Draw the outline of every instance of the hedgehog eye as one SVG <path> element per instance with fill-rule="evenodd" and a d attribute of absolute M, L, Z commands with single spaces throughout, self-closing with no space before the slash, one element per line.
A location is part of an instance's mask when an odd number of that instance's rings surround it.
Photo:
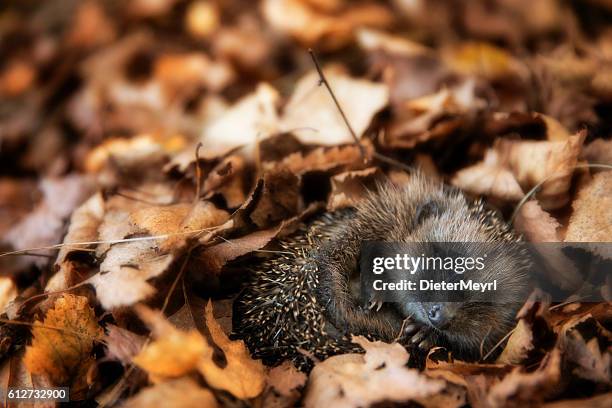
<path fill-rule="evenodd" d="M 416 226 L 420 224 L 425 220 L 430 217 L 439 215 L 442 212 L 438 204 L 434 201 L 428 201 L 421 204 L 417 207 L 415 214 L 414 225 Z"/>

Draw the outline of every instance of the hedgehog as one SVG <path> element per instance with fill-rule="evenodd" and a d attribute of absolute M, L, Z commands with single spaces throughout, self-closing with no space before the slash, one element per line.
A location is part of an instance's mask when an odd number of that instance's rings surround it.
<path fill-rule="evenodd" d="M 502 245 L 521 241 L 521 237 L 513 231 L 497 211 L 486 207 L 482 200 L 472 200 L 457 189 L 415 173 L 407 184 L 400 186 L 387 182 L 381 183 L 354 207 L 322 214 L 289 237 L 278 241 L 280 249 L 272 257 L 256 262 L 251 268 L 250 278 L 234 304 L 234 336 L 244 340 L 253 355 L 271 366 L 288 359 L 307 372 L 312 366 L 312 360 L 349 352 L 363 352 L 359 346 L 351 342 L 352 336 L 360 335 L 372 340 L 395 341 L 423 352 L 434 346 L 444 346 L 460 359 L 476 360 L 513 328 L 516 313 L 529 290 L 527 257 L 509 250 L 481 274 L 503 281 L 505 289 L 495 303 L 465 300 L 457 302 L 425 302 L 406 292 L 399 292 L 391 302 L 382 302 L 373 298 L 363 300 L 363 293 L 359 288 L 359 259 L 362 243 L 367 241 L 408 242 L 486 242 Z"/>

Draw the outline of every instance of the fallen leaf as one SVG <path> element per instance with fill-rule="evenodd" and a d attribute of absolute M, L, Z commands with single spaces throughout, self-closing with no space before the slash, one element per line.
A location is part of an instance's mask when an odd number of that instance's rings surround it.
<path fill-rule="evenodd" d="M 380 342 L 370 342 L 362 337 L 355 337 L 354 341 L 366 350 L 365 355 L 355 354 L 345 354 L 331 357 L 324 361 L 316 363 L 311 373 L 304 403 L 306 407 L 332 406 L 337 407 L 358 407 L 370 405 L 385 401 L 389 401 L 398 403 L 412 401 L 422 403 L 432 396 L 442 391 L 446 385 L 444 381 L 431 379 L 421 374 L 418 370 L 405 367 L 409 356 L 405 349 L 399 344 L 387 344 Z"/>
<path fill-rule="evenodd" d="M 0 277 L 0 314 L 4 313 L 6 307 L 17 295 L 17 288 L 12 279 L 8 277 Z"/>
<path fill-rule="evenodd" d="M 121 235 L 112 237 L 112 239 L 123 239 L 129 234 L 144 234 L 160 238 L 117 243 L 110 247 L 100 265 L 100 272 L 86 280 L 93 285 L 100 302 L 105 309 L 111 309 L 116 307 L 130 305 L 147 298 L 156 292 L 155 287 L 147 281 L 164 273 L 185 247 L 187 239 L 196 236 L 195 232 L 199 232 L 202 240 L 213 235 L 215 227 L 222 225 L 229 217 L 226 211 L 217 209 L 212 203 L 200 201 L 195 206 L 186 203 L 167 206 L 151 206 L 142 208 L 132 212 L 127 219 L 121 218 L 114 221 L 124 225 L 125 221 L 129 222 L 127 232 L 120 228 Z"/>
<path fill-rule="evenodd" d="M 560 242 L 560 238 L 558 230 L 560 226 L 559 222 L 548 213 L 541 208 L 537 201 L 533 200 L 527 202 L 523 205 L 518 213 L 514 222 L 515 228 L 531 242 Z"/>
<path fill-rule="evenodd" d="M 527 358 L 528 354 L 534 347 L 533 343 L 534 339 L 532 331 L 533 329 L 529 323 L 524 319 L 520 319 L 509 338 L 505 347 L 501 354 L 497 359 L 496 362 L 500 364 L 520 364 Z"/>
<path fill-rule="evenodd" d="M 153 406 L 162 406 L 170 408 L 191 408 L 195 407 L 210 408 L 215 408 L 219 406 L 212 392 L 198 385 L 196 381 L 188 377 L 184 377 L 157 384 L 151 387 L 145 388 L 136 395 L 127 400 L 122 406 L 126 408 L 145 408 Z"/>
<path fill-rule="evenodd" d="M 175 378 L 197 370 L 202 374 L 210 386 L 227 391 L 241 399 L 253 398 L 261 394 L 265 385 L 265 369 L 260 360 L 252 360 L 243 341 L 230 341 L 214 318 L 210 301 L 205 311 L 205 320 L 213 342 L 224 354 L 227 365 L 220 367 L 213 359 L 214 349 L 197 330 L 186 332 L 177 329 L 169 323 L 158 313 L 142 307 L 137 308 L 140 315 L 152 329 L 157 339 L 145 347 L 139 354 L 134 357 L 134 362 L 149 373 L 154 382 L 169 378 Z"/>
<path fill-rule="evenodd" d="M 285 108 L 281 119 L 280 126 L 283 131 L 291 132 L 304 144 L 335 145 L 355 142 L 326 88 L 319 84 L 319 75 L 315 72 L 310 72 L 299 80 L 292 95 Z M 335 70 L 325 69 L 325 75 L 338 101 L 357 137 L 360 138 L 370 124 L 374 115 L 388 104 L 389 92 L 386 85 L 375 83 L 361 79 L 355 79 Z"/>
<path fill-rule="evenodd" d="M 580 158 L 586 160 L 590 163 L 597 164 L 612 165 L 612 140 L 597 139 L 592 142 L 583 148 Z M 595 168 L 594 167 L 593 171 L 595 172 L 599 169 Z"/>
<path fill-rule="evenodd" d="M 43 198 L 34 211 L 24 218 L 6 233 L 3 239 L 17 250 L 50 246 L 58 243 L 61 239 L 65 220 L 91 193 L 91 180 L 87 177 L 76 175 L 71 175 L 63 178 L 53 179 L 45 179 L 40 182 L 40 188 L 43 193 Z M 43 266 L 47 261 L 43 258 L 32 258 L 26 258 L 32 263 Z"/>
<path fill-rule="evenodd" d="M 157 384 L 144 389 L 134 396 L 126 401 L 122 406 L 128 408 L 144 408 L 156 406 L 162 406 L 170 408 L 190 408 L 194 407 L 209 408 L 215 408 L 219 406 L 213 393 L 205 388 L 200 387 L 197 382 L 188 377 L 184 377 Z"/>
<path fill-rule="evenodd" d="M 105 336 L 105 343 L 108 350 L 106 357 L 120 361 L 124 364 L 129 364 L 134 356 L 140 351 L 145 342 L 145 338 L 141 336 L 115 325 L 111 324 L 107 324 L 105 329 L 109 332 Z"/>
<path fill-rule="evenodd" d="M 566 242 L 608 242 L 612 241 L 612 211 L 609 210 L 612 208 L 612 172 L 606 171 L 594 175 L 592 181 L 580 190 L 577 199 L 572 203 L 573 212 L 568 224 L 565 239 Z"/>
<path fill-rule="evenodd" d="M 352 40 L 353 30 L 361 26 L 383 27 L 391 23 L 392 17 L 387 9 L 376 4 L 364 4 L 354 5 L 338 16 L 338 11 L 334 8 L 335 14 L 328 14 L 318 11 L 316 5 L 308 4 L 312 1 L 294 0 L 267 0 L 262 3 L 262 11 L 269 24 L 275 29 L 290 35 L 306 45 L 311 46 L 317 44 L 324 49 L 335 49 L 343 46 Z"/>
<path fill-rule="evenodd" d="M 524 194 L 519 184 L 510 170 L 504 167 L 500 160 L 499 154 L 494 150 L 489 149 L 487 152 L 483 161 L 458 171 L 453 178 L 451 183 L 465 191 L 479 195 L 485 195 L 495 197 L 509 201 L 517 201 L 521 199 Z"/>
<path fill-rule="evenodd" d="M 586 132 L 580 132 L 561 142 L 521 141 L 501 140 L 497 146 L 500 153 L 507 161 L 508 166 L 523 189 L 527 191 L 542 182 L 542 184 L 537 197 L 543 209 L 556 209 L 566 204 L 568 200 L 568 191 L 582 145 L 586 136 Z"/>
<path fill-rule="evenodd" d="M 335 175 L 331 178 L 332 189 L 327 206 L 328 210 L 333 211 L 341 208 L 355 206 L 356 203 L 367 195 L 368 190 L 375 189 L 376 183 L 382 180 L 383 175 L 378 168 L 371 167 L 363 170 L 351 171 L 342 173 Z"/>
<path fill-rule="evenodd" d="M 85 372 L 93 360 L 90 354 L 93 349 L 94 342 L 102 338 L 103 330 L 98 324 L 93 310 L 89 305 L 86 297 L 65 294 L 56 300 L 53 308 L 48 311 L 43 321 L 35 323 L 32 330 L 33 338 L 31 346 L 27 347 L 24 361 L 29 373 L 47 376 L 56 385 L 65 385 L 76 384 L 83 380 L 76 377 Z"/>
<path fill-rule="evenodd" d="M 259 85 L 254 92 L 240 99 L 226 112 L 221 117 L 206 125 L 202 132 L 200 139 L 202 143 L 202 158 L 212 158 L 220 156 L 236 148 L 243 148 L 242 153 L 251 161 L 254 157 L 254 149 L 258 140 L 268 137 L 278 131 L 278 116 L 275 108 L 279 98 L 278 92 L 269 85 L 264 83 Z"/>
<path fill-rule="evenodd" d="M 528 373 L 522 372 L 520 368 L 517 368 L 507 375 L 499 382 L 493 385 L 488 392 L 487 401 L 492 407 L 501 407 L 514 406 L 519 407 L 529 403 L 542 402 L 546 399 L 560 392 L 559 383 L 561 379 L 561 352 L 557 349 L 555 349 L 546 356 L 536 371 Z"/>
<path fill-rule="evenodd" d="M 267 386 L 264 396 L 264 406 L 269 407 L 282 407 L 293 406 L 299 400 L 300 396 L 299 389 L 305 385 L 307 380 L 307 375 L 296 369 L 294 365 L 289 361 L 285 361 L 280 365 L 271 369 L 268 375 Z"/>

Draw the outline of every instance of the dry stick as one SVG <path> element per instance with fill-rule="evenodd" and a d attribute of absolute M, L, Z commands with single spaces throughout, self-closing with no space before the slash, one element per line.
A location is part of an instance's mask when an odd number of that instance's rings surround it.
<path fill-rule="evenodd" d="M 323 71 L 316 55 L 312 49 L 308 50 L 319 76 L 319 86 L 324 85 L 331 97 L 351 135 L 355 143 L 359 148 L 361 157 L 365 163 L 366 161 L 366 156 L 364 147 L 360 142 L 345 113 L 335 95 Z M 396 160 L 381 154 L 373 150 L 372 156 L 377 159 L 388 164 L 395 166 L 410 173 L 413 172 L 414 169 Z"/>
<path fill-rule="evenodd" d="M 482 358 L 482 361 L 486 361 L 489 356 L 506 340 L 513 334 L 516 329 L 517 328 L 515 328 L 511 330 L 494 345 L 490 351 Z"/>

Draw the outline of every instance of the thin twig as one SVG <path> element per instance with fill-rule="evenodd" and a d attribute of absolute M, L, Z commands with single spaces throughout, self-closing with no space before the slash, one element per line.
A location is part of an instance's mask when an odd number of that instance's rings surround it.
<path fill-rule="evenodd" d="M 364 146 L 360 142 L 359 138 L 350 123 L 331 87 L 323 71 L 316 55 L 312 49 L 308 50 L 319 76 L 319 85 L 324 85 L 331 97 L 355 143 L 358 146 L 362 160 L 366 163 L 366 154 Z M 414 169 L 409 166 L 394 159 L 377 152 L 373 151 L 372 156 L 378 160 L 397 167 L 410 173 L 412 173 Z"/>
<path fill-rule="evenodd" d="M 363 160 L 365 161 L 366 157 L 365 150 L 363 146 L 360 142 L 347 117 L 344 112 L 331 87 L 328 81 L 323 72 L 317 57 L 313 50 L 309 49 L 308 51 L 311 57 L 316 69 L 319 76 L 319 86 L 324 85 L 329 93 L 342 118 L 350 133 L 354 141 L 360 149 L 360 153 Z"/>

